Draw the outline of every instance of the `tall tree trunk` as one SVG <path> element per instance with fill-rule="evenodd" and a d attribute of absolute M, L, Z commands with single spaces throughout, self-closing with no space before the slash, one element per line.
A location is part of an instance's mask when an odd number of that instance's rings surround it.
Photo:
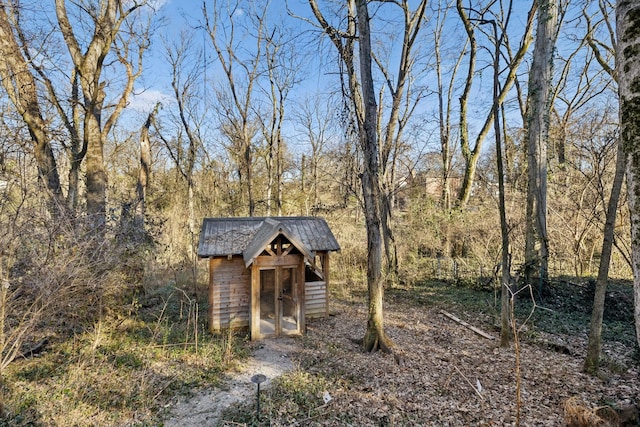
<path fill-rule="evenodd" d="M 614 179 L 608 204 L 604 229 L 604 235 L 592 311 L 588 344 L 584 368 L 586 372 L 595 373 L 599 367 L 601 348 L 601 337 L 605 298 L 611 257 L 613 244 L 615 237 L 615 225 L 619 198 L 624 178 L 625 167 L 626 159 L 620 143 L 618 143 L 616 166 Z"/>
<path fill-rule="evenodd" d="M 87 142 L 86 169 L 86 209 L 91 222 L 96 229 L 102 229 L 106 224 L 106 200 L 107 178 L 104 162 L 104 142 L 102 138 L 100 118 L 99 107 L 90 102 L 85 104 L 87 111 L 85 117 L 84 137 Z"/>
<path fill-rule="evenodd" d="M 343 33 L 330 26 L 318 8 L 316 0 L 308 1 L 317 20 L 336 48 L 346 69 L 344 75 L 348 81 L 349 96 L 358 128 L 358 137 L 363 158 L 363 171 L 361 175 L 367 234 L 367 278 L 369 294 L 368 301 L 368 321 L 363 343 L 366 351 L 375 351 L 380 349 L 387 352 L 392 352 L 393 343 L 387 336 L 384 329 L 383 312 L 384 287 L 381 270 L 382 262 L 382 253 L 380 203 L 379 154 L 377 127 L 377 107 L 373 84 L 371 43 L 367 0 L 347 0 L 348 37 L 343 38 Z M 360 80 L 359 82 L 354 61 L 354 43 L 356 39 L 359 43 Z M 400 360 L 396 354 L 396 361 Z"/>
<path fill-rule="evenodd" d="M 616 10 L 617 43 L 616 62 L 617 81 L 618 79 L 620 126 L 621 130 L 620 141 L 626 160 L 627 190 L 631 224 L 631 257 L 634 280 L 634 314 L 637 340 L 640 345 L 640 51 L 638 47 L 640 43 L 640 2 L 636 0 L 622 0 L 617 3 Z"/>
<path fill-rule="evenodd" d="M 501 234 L 501 273 L 501 322 L 500 347 L 508 347 L 511 335 L 510 330 L 510 310 L 509 303 L 511 295 L 510 282 L 511 280 L 509 244 L 509 233 L 506 214 L 504 175 L 502 141 L 502 132 L 500 122 L 499 76 L 500 68 L 500 52 L 504 37 L 504 32 L 499 38 L 496 21 L 491 21 L 494 37 L 495 45 L 493 71 L 493 99 L 494 121 L 494 131 L 496 146 L 496 163 L 498 175 L 499 199 L 499 210 Z"/>
<path fill-rule="evenodd" d="M 542 286 L 548 279 L 548 259 L 549 251 L 546 219 L 547 213 L 547 150 L 550 114 L 550 95 L 558 9 L 557 0 L 541 0 L 538 15 L 537 32 L 532 67 L 530 75 L 527 122 L 528 178 L 526 219 L 525 272 L 528 283 L 532 283 L 536 269 L 539 273 L 539 281 Z"/>
<path fill-rule="evenodd" d="M 367 328 L 364 339 L 364 346 L 366 351 L 374 351 L 381 349 L 387 352 L 391 352 L 391 342 L 386 335 L 384 328 L 383 313 L 383 301 L 384 287 L 381 271 L 382 247 L 381 234 L 379 174 L 379 160 L 377 134 L 377 110 L 371 66 L 371 48 L 369 18 L 367 0 L 357 0 L 356 4 L 359 39 L 359 53 L 362 94 L 364 105 L 364 119 L 359 135 L 359 139 L 363 152 L 364 168 L 362 176 L 362 184 L 367 234 L 367 248 L 368 252 L 367 275 L 369 295 L 369 302 Z"/>
<path fill-rule="evenodd" d="M 254 216 L 256 204 L 254 195 L 253 168 L 252 160 L 253 156 L 252 140 L 255 133 L 253 126 L 255 122 L 254 111 L 255 106 L 253 100 L 254 86 L 260 77 L 263 52 L 263 43 L 265 39 L 266 15 L 268 8 L 263 8 L 254 16 L 255 22 L 250 32 L 256 43 L 250 56 L 245 59 L 237 50 L 235 10 L 241 10 L 242 1 L 236 0 L 227 6 L 228 20 L 223 23 L 221 16 L 225 11 L 225 7 L 217 1 L 213 1 L 210 13 L 206 2 L 202 2 L 202 10 L 205 21 L 205 27 L 226 77 L 226 83 L 230 97 L 222 96 L 218 100 L 222 105 L 223 116 L 231 127 L 227 135 L 237 152 L 233 153 L 239 163 L 237 168 L 242 192 L 247 194 L 248 216 Z M 224 30 L 218 29 L 225 26 Z"/>

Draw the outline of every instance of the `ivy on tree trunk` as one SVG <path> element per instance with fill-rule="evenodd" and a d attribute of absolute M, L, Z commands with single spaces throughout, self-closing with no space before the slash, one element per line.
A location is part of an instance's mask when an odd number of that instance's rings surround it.
<path fill-rule="evenodd" d="M 620 125 L 620 143 L 626 159 L 627 190 L 631 224 L 631 243 L 634 290 L 634 314 L 637 339 L 640 344 L 640 2 L 636 0 L 618 1 L 616 8 L 616 23 L 618 40 L 616 58 L 616 71 L 618 80 Z"/>

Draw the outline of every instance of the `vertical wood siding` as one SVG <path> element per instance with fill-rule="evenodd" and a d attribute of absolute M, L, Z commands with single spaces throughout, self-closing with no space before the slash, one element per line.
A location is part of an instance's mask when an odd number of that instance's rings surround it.
<path fill-rule="evenodd" d="M 245 267 L 242 257 L 234 257 L 230 260 L 226 258 L 213 258 L 210 262 L 211 275 L 210 292 L 210 326 L 210 330 L 214 331 L 230 327 L 240 327 L 249 325 L 250 303 L 250 270 Z"/>
<path fill-rule="evenodd" d="M 259 316 L 255 315 L 255 325 L 250 325 L 251 315 L 251 268 L 247 269 L 241 256 L 236 256 L 231 259 L 226 258 L 210 258 L 209 263 L 209 329 L 213 332 L 228 328 L 252 326 L 252 334 L 259 331 Z M 326 316 L 328 312 L 327 281 L 313 281 L 304 283 L 304 307 L 300 306 L 301 325 L 304 325 L 304 319 L 317 318 Z M 259 269 L 255 267 L 256 281 L 254 285 L 256 294 L 255 299 L 254 310 L 258 310 L 259 304 Z M 304 279 L 303 266 L 302 262 L 299 266 L 300 279 Z"/>

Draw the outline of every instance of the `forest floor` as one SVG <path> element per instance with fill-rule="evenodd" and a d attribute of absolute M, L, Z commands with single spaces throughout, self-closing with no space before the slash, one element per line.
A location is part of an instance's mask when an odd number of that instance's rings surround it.
<path fill-rule="evenodd" d="M 634 329 L 632 287 L 629 283 L 610 283 L 604 317 L 602 366 L 596 377 L 582 373 L 593 294 L 593 284 L 570 278 L 555 281 L 534 304 L 526 292 L 519 295 L 515 308 L 520 347 L 499 348 L 498 296 L 485 279 L 466 283 L 431 281 L 388 289 L 385 296 L 385 327 L 404 363 L 399 365 L 390 354 L 363 352 L 361 344 L 367 317 L 365 288 L 334 282 L 330 317 L 308 322 L 305 336 L 249 342 L 242 331 L 195 335 L 199 308 L 184 290 L 168 285 L 145 294 L 135 315 L 112 319 L 69 337 L 60 335 L 40 354 L 11 363 L 0 385 L 0 426 L 48 426 L 73 427 L 139 425 L 190 426 L 211 425 L 234 426 L 492 426 L 517 425 L 528 426 L 563 426 L 573 415 L 573 426 L 604 425 L 596 413 L 616 421 L 610 425 L 637 425 L 640 396 L 640 366 Z M 261 394 L 261 418 L 256 417 L 255 387 L 250 378 L 260 372 L 268 377 Z M 441 313 L 445 310 L 494 337 L 486 338 Z"/>
<path fill-rule="evenodd" d="M 597 377 L 582 373 L 587 340 L 588 306 L 581 305 L 580 298 L 588 299 L 588 286 L 565 284 L 546 297 L 546 307 L 539 305 L 529 318 L 531 304 L 523 303 L 519 309 L 520 349 L 499 347 L 493 293 L 454 289 L 441 283 L 410 288 L 397 288 L 388 292 L 385 309 L 386 329 L 405 361 L 399 366 L 390 355 L 364 353 L 357 341 L 363 336 L 367 311 L 360 298 L 350 301 L 332 301 L 333 315 L 326 319 L 310 321 L 305 337 L 296 338 L 289 352 L 295 368 L 276 379 L 262 397 L 262 417 L 259 422 L 255 416 L 255 399 L 237 402 L 224 412 L 219 425 L 252 425 L 393 426 L 416 425 L 451 426 L 518 425 L 529 426 L 603 425 L 603 418 L 613 421 L 609 425 L 638 425 L 638 405 L 640 401 L 640 369 L 633 341 L 628 334 L 628 302 L 612 288 L 608 296 L 614 305 L 613 319 L 605 318 L 604 362 Z M 443 309 L 492 335 L 495 339 L 485 338 L 442 314 Z M 443 293 L 456 292 L 456 302 L 443 297 Z M 519 364 L 519 378 L 515 371 Z"/>

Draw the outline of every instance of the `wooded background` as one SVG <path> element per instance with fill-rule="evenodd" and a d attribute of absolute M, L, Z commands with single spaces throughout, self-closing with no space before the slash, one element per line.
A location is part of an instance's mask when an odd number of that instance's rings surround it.
<path fill-rule="evenodd" d="M 160 2 L 64 1 L 47 2 L 17 0 L 0 3 L 1 96 L 0 145 L 0 240 L 2 368 L 22 352 L 23 343 L 44 320 L 59 319 L 60 325 L 85 325 L 113 310 L 121 310 L 127 295 L 155 285 L 158 278 L 190 277 L 190 286 L 202 285 L 195 249 L 203 217 L 317 215 L 326 217 L 344 250 L 336 258 L 336 280 L 343 286 L 365 279 L 368 252 L 365 233 L 366 205 L 360 180 L 368 169 L 360 127 L 365 111 L 359 109 L 362 37 L 354 1 L 204 1 L 178 7 Z M 617 88 L 614 69 L 615 5 L 609 1 L 397 1 L 358 2 L 369 12 L 376 143 L 376 179 L 384 253 L 383 280 L 389 285 L 431 277 L 460 279 L 494 287 L 504 269 L 504 231 L 508 236 L 508 270 L 515 283 L 525 276 L 541 291 L 550 276 L 596 276 L 599 268 L 608 203 L 615 178 L 619 131 Z M 609 277 L 632 278 L 630 219 L 624 187 L 617 204 Z M 546 89 L 533 87 L 534 50 L 548 46 L 540 67 L 547 66 Z M 540 105 L 542 145 L 531 145 L 533 99 L 544 91 Z M 535 20 L 541 9 L 558 13 L 553 19 Z M 506 224 L 501 235 L 500 210 L 502 197 Z M 542 33 L 540 22 L 553 25 Z"/>

